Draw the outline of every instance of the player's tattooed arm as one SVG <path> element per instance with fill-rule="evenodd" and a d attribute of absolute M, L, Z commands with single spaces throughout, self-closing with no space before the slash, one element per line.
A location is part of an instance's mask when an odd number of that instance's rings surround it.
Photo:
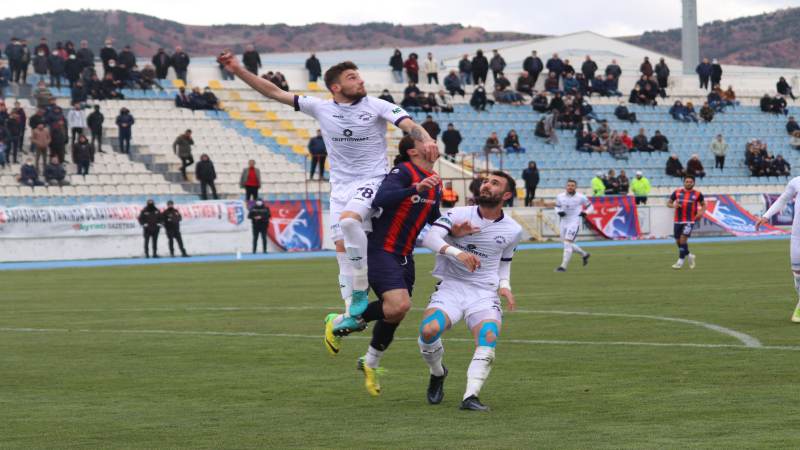
<path fill-rule="evenodd" d="M 410 120 L 403 120 L 398 124 L 399 128 L 406 133 L 413 139 L 423 144 L 425 159 L 432 162 L 439 158 L 439 150 L 438 145 L 435 141 L 422 126 Z"/>

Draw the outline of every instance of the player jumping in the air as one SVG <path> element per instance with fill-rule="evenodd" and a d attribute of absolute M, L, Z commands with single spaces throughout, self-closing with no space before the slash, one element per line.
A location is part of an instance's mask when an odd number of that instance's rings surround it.
<path fill-rule="evenodd" d="M 800 194 L 800 177 L 796 177 L 789 181 L 784 191 L 778 199 L 758 220 L 755 227 L 757 231 L 760 226 L 768 222 L 770 218 L 782 210 L 790 201 L 794 201 L 794 214 L 790 244 L 790 255 L 791 267 L 794 278 L 794 286 L 800 297 Z M 799 301 L 791 317 L 791 322 L 800 323 L 800 303 Z"/>
<path fill-rule="evenodd" d="M 566 272 L 570 260 L 574 251 L 581 255 L 584 267 L 588 264 L 590 254 L 575 244 L 582 220 L 588 213 L 592 211 L 592 203 L 584 194 L 577 192 L 577 182 L 571 179 L 567 181 L 565 192 L 558 194 L 556 200 L 555 209 L 560 218 L 560 236 L 564 245 L 563 257 L 561 265 L 554 270 L 557 272 Z"/>
<path fill-rule="evenodd" d="M 510 284 L 511 259 L 521 236 L 521 225 L 503 213 L 502 204 L 515 195 L 515 183 L 512 177 L 502 172 L 494 172 L 482 183 L 477 201 L 478 206 L 454 208 L 435 222 L 424 238 L 423 245 L 437 254 L 433 275 L 441 280 L 428 305 L 420 329 L 419 345 L 423 358 L 431 369 L 427 395 L 428 403 L 437 404 L 443 400 L 443 386 L 447 371 L 443 364 L 444 347 L 440 338 L 443 333 L 464 318 L 475 339 L 476 348 L 467 372 L 467 387 L 461 403 L 461 409 L 480 411 L 489 410 L 478 399 L 481 387 L 489 375 L 502 322 L 501 296 L 506 299 L 510 310 L 516 308 Z M 467 221 L 480 231 L 463 237 L 452 237 L 451 230 L 452 224 Z M 460 261 L 463 253 L 469 253 L 480 258 L 480 265 L 474 272 Z"/>
<path fill-rule="evenodd" d="M 377 98 L 368 96 L 356 65 L 351 62 L 343 62 L 330 67 L 324 75 L 325 84 L 334 97 L 330 100 L 296 95 L 282 90 L 272 83 L 246 70 L 231 53 L 225 53 L 217 59 L 221 65 L 264 96 L 289 106 L 315 118 L 319 123 L 329 156 L 331 191 L 330 208 L 332 236 L 336 246 L 341 294 L 345 304 L 345 314 L 338 319 L 335 325 L 336 329 L 349 329 L 357 326 L 357 317 L 364 313 L 368 303 L 367 256 L 367 237 L 363 225 L 368 224 L 373 199 L 387 171 L 386 123 L 393 123 L 421 144 L 422 156 L 432 162 L 438 155 L 438 145 L 420 125 L 416 124 L 402 108 Z"/>
<path fill-rule="evenodd" d="M 695 222 L 701 219 L 705 210 L 705 203 L 703 194 L 694 189 L 695 179 L 692 175 L 686 175 L 683 181 L 684 187 L 676 190 L 672 193 L 668 202 L 667 207 L 675 209 L 674 220 L 674 236 L 679 252 L 679 258 L 672 268 L 678 270 L 682 268 L 688 256 L 689 268 L 692 269 L 695 267 L 695 255 L 689 252 L 688 239 L 690 238 Z"/>

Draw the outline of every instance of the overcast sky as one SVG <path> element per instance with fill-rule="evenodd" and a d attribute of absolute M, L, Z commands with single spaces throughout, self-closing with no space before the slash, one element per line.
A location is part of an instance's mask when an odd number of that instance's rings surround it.
<path fill-rule="evenodd" d="M 376 1 L 339 1 L 321 0 L 277 1 L 228 0 L 210 3 L 226 7 L 205 6 L 204 2 L 193 0 L 141 0 L 125 2 L 110 0 L 38 0 L 34 3 L 22 2 L 2 2 L 1 16 L 13 17 L 57 10 L 67 5 L 72 9 L 119 9 L 151 15 L 187 24 L 204 25 L 231 23 L 245 24 L 276 23 L 280 22 L 297 25 L 319 22 L 355 24 L 372 21 L 383 21 L 406 24 L 431 23 L 458 23 L 483 27 L 493 31 L 516 31 L 537 34 L 561 34 L 585 30 L 592 30 L 608 36 L 620 36 L 679 27 L 681 22 L 681 0 L 661 0 L 645 2 L 637 0 L 572 0 L 568 2 L 557 2 L 538 0 L 407 0 L 400 2 Z M 787 7 L 800 6 L 800 0 L 698 0 L 698 19 L 700 23 L 757 14 Z"/>

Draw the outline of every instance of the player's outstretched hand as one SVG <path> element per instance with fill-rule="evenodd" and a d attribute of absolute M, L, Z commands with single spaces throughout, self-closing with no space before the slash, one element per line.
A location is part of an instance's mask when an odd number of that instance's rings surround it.
<path fill-rule="evenodd" d="M 516 307 L 515 300 L 513 294 L 510 289 L 504 288 L 500 288 L 498 292 L 500 296 L 506 299 L 508 306 L 508 311 L 514 311 Z"/>
<path fill-rule="evenodd" d="M 481 228 L 473 226 L 470 222 L 466 221 L 464 222 L 455 224 L 451 227 L 450 234 L 455 237 L 462 237 L 476 233 L 477 233 Z"/>
<path fill-rule="evenodd" d="M 416 187 L 417 192 L 421 194 L 428 191 L 428 190 L 435 189 L 435 187 L 441 183 L 441 178 L 437 175 L 433 175 L 426 178 L 417 184 Z"/>
<path fill-rule="evenodd" d="M 438 144 L 434 140 L 423 142 L 424 153 L 425 159 L 431 162 L 435 162 L 440 156 Z"/>
<path fill-rule="evenodd" d="M 763 216 L 758 218 L 755 224 L 755 231 L 758 231 L 762 225 L 763 225 L 769 220 Z"/>
<path fill-rule="evenodd" d="M 239 64 L 235 55 L 229 52 L 224 52 L 218 56 L 217 61 L 220 64 L 227 70 L 232 73 Z"/>
<path fill-rule="evenodd" d="M 480 259 L 476 256 L 470 253 L 463 252 L 458 255 L 457 259 L 471 272 L 473 272 L 480 267 Z"/>

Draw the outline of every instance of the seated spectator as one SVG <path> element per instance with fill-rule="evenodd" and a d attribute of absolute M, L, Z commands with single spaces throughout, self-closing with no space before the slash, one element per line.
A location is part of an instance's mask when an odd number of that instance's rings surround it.
<path fill-rule="evenodd" d="M 800 150 L 800 130 L 798 130 L 793 133 L 791 138 L 790 141 L 790 146 L 796 150 Z"/>
<path fill-rule="evenodd" d="M 609 154 L 613 157 L 618 160 L 628 160 L 628 149 L 622 141 L 621 136 L 615 136 L 610 142 L 608 149 Z"/>
<path fill-rule="evenodd" d="M 533 97 L 532 106 L 533 110 L 542 113 L 546 113 L 549 109 L 549 102 L 547 97 L 545 93 L 542 92 L 537 94 Z"/>
<path fill-rule="evenodd" d="M 791 87 L 782 75 L 776 85 L 776 88 L 778 93 L 784 96 L 789 96 L 793 100 L 797 99 L 794 95 Z"/>
<path fill-rule="evenodd" d="M 518 106 L 523 104 L 523 99 L 522 95 L 517 92 L 510 90 L 501 83 L 495 83 L 495 90 L 493 94 L 496 102 L 500 104 L 509 104 L 513 105 Z"/>
<path fill-rule="evenodd" d="M 571 72 L 564 77 L 563 82 L 564 92 L 569 95 L 574 95 L 580 93 L 580 86 L 574 75 Z"/>
<path fill-rule="evenodd" d="M 504 140 L 504 146 L 506 153 L 526 153 L 526 149 L 520 145 L 519 138 L 515 130 L 511 129 L 508 133 Z"/>
<path fill-rule="evenodd" d="M 578 84 L 578 91 L 581 95 L 586 96 L 590 95 L 591 91 L 589 84 L 589 81 L 583 73 L 578 73 L 574 76 Z"/>
<path fill-rule="evenodd" d="M 644 128 L 640 128 L 639 132 L 633 139 L 633 148 L 637 151 L 648 152 L 652 152 L 654 149 L 650 146 L 649 141 Z"/>
<path fill-rule="evenodd" d="M 205 102 L 205 99 L 202 94 L 199 87 L 194 87 L 189 95 L 190 103 L 192 110 L 202 110 L 209 109 Z"/>
<path fill-rule="evenodd" d="M 182 108 L 191 109 L 191 102 L 188 95 L 186 94 L 185 87 L 179 87 L 179 92 L 175 98 L 175 107 Z"/>
<path fill-rule="evenodd" d="M 435 100 L 439 107 L 440 111 L 446 113 L 450 113 L 454 112 L 454 108 L 452 104 L 452 96 L 448 94 L 443 90 L 440 89 L 437 96 L 435 96 Z"/>
<path fill-rule="evenodd" d="M 779 153 L 772 162 L 770 168 L 770 176 L 790 176 L 791 166 Z"/>
<path fill-rule="evenodd" d="M 485 89 L 484 89 L 483 85 L 478 85 L 473 92 L 472 96 L 470 100 L 470 105 L 477 111 L 485 111 L 486 107 L 489 102 L 487 98 Z"/>
<path fill-rule="evenodd" d="M 656 130 L 654 136 L 651 138 L 649 146 L 655 151 L 665 151 L 663 152 L 669 151 L 669 141 L 666 136 L 661 134 L 660 130 Z"/>
<path fill-rule="evenodd" d="M 386 101 L 390 103 L 395 104 L 394 98 L 393 97 L 390 93 L 388 89 L 384 89 L 381 94 L 378 98 L 382 100 Z"/>
<path fill-rule="evenodd" d="M 607 147 L 603 143 L 600 137 L 597 133 L 591 133 L 589 140 L 589 147 L 592 152 L 600 153 L 607 150 Z"/>
<path fill-rule="evenodd" d="M 415 91 L 410 91 L 404 98 L 401 103 L 401 107 L 407 111 L 412 112 L 417 112 L 422 110 L 420 102 Z"/>
<path fill-rule="evenodd" d="M 590 120 L 598 121 L 599 119 L 592 106 L 581 94 L 576 94 L 573 104 L 575 108 L 576 113 L 580 119 L 588 118 Z M 582 122 L 579 119 L 578 122 Z"/>
<path fill-rule="evenodd" d="M 607 175 L 603 179 L 604 186 L 605 188 L 604 195 L 618 195 L 620 192 L 620 185 L 619 180 L 616 175 L 614 170 L 610 169 Z"/>
<path fill-rule="evenodd" d="M 713 109 L 712 109 L 707 101 L 701 108 L 699 113 L 700 117 L 705 123 L 709 123 L 713 120 L 715 113 Z"/>
<path fill-rule="evenodd" d="M 691 120 L 687 116 L 687 112 L 686 108 L 681 101 L 677 100 L 669 110 L 669 113 L 672 117 L 675 120 L 683 122 L 688 122 Z"/>
<path fill-rule="evenodd" d="M 465 96 L 465 92 L 462 86 L 461 80 L 458 74 L 455 70 L 451 70 L 449 74 L 444 78 L 443 82 L 445 87 L 451 96 L 455 96 L 457 93 L 463 97 Z"/>
<path fill-rule="evenodd" d="M 677 177 L 683 177 L 684 173 L 683 166 L 678 158 L 677 154 L 672 154 L 668 159 L 666 163 L 666 167 L 665 171 L 666 175 Z"/>
<path fill-rule="evenodd" d="M 658 87 L 653 87 L 653 83 L 646 83 L 642 89 L 642 105 L 655 107 L 657 104 L 656 97 L 658 93 Z"/>
<path fill-rule="evenodd" d="M 752 145 L 748 151 L 745 160 L 745 164 L 750 171 L 751 176 L 763 176 L 767 175 L 768 163 L 768 155 L 762 154 L 757 145 Z"/>
<path fill-rule="evenodd" d="M 602 76 L 598 74 L 596 77 L 591 80 L 591 93 L 596 93 L 600 96 L 607 96 L 609 95 L 608 91 L 606 87 L 605 81 Z"/>
<path fill-rule="evenodd" d="M 144 90 L 150 90 L 154 86 L 163 92 L 164 88 L 160 84 L 157 79 L 155 68 L 151 64 L 146 64 L 140 73 L 138 83 L 140 87 Z"/>
<path fill-rule="evenodd" d="M 761 111 L 766 113 L 783 114 L 788 114 L 787 105 L 785 99 L 782 97 L 772 97 L 766 94 L 760 99 L 760 107 Z"/>
<path fill-rule="evenodd" d="M 522 71 L 519 76 L 517 80 L 516 87 L 516 91 L 522 94 L 530 96 L 534 96 L 533 89 L 533 80 L 527 71 Z"/>
<path fill-rule="evenodd" d="M 623 95 L 618 89 L 618 79 L 612 75 L 608 75 L 604 81 L 604 85 L 606 92 L 606 96 L 615 96 L 619 97 Z"/>
<path fill-rule="evenodd" d="M 576 141 L 576 150 L 584 152 L 592 152 L 591 143 L 592 137 L 590 132 L 584 129 L 577 138 Z"/>
<path fill-rule="evenodd" d="M 686 174 L 694 176 L 697 178 L 703 178 L 705 175 L 705 171 L 703 166 L 697 154 L 693 154 L 688 161 L 686 167 Z"/>
<path fill-rule="evenodd" d="M 421 93 L 420 89 L 417 87 L 415 82 L 411 81 L 409 81 L 408 85 L 404 90 L 404 97 L 408 97 L 411 92 L 415 93 L 418 97 Z"/>
<path fill-rule="evenodd" d="M 510 88 L 511 84 L 510 80 L 501 72 L 499 72 L 496 79 L 495 80 L 495 89 L 500 89 L 505 90 Z"/>
<path fill-rule="evenodd" d="M 609 128 L 607 120 L 602 120 L 598 122 L 598 126 L 596 130 L 597 134 L 601 140 L 608 140 L 610 136 L 611 132 L 610 128 Z"/>
<path fill-rule="evenodd" d="M 792 135 L 795 133 L 793 132 L 800 130 L 800 124 L 795 120 L 794 116 L 789 116 L 785 127 L 786 127 L 787 134 Z"/>
<path fill-rule="evenodd" d="M 501 153 L 502 149 L 496 132 L 492 132 L 490 136 L 486 141 L 483 150 L 484 154 L 497 153 Z"/>
<path fill-rule="evenodd" d="M 40 181 L 37 169 L 36 169 L 31 158 L 27 158 L 21 166 L 20 173 L 17 177 L 18 182 L 23 185 L 32 187 L 35 186 L 42 186 L 45 184 Z"/>
<path fill-rule="evenodd" d="M 559 80 L 557 74 L 554 72 L 550 72 L 544 82 L 544 90 L 552 94 L 559 93 L 561 92 L 559 86 Z"/>
<path fill-rule="evenodd" d="M 722 99 L 722 92 L 718 86 L 715 86 L 707 96 L 707 104 L 716 112 L 724 112 L 725 104 Z"/>
<path fill-rule="evenodd" d="M 50 159 L 50 163 L 46 165 L 44 173 L 46 183 L 53 186 L 62 186 L 69 185 L 69 183 L 66 179 L 66 169 L 56 156 Z"/>
<path fill-rule="evenodd" d="M 210 87 L 206 87 L 202 95 L 203 101 L 206 109 L 211 110 L 220 110 L 219 101 L 215 94 L 213 92 Z"/>
<path fill-rule="evenodd" d="M 615 108 L 614 114 L 618 119 L 623 121 L 627 121 L 631 123 L 637 123 L 637 118 L 635 113 L 630 112 L 624 102 L 620 102 L 620 104 Z"/>
<path fill-rule="evenodd" d="M 565 103 L 562 97 L 560 92 L 554 93 L 554 95 L 548 107 L 548 111 L 557 111 L 560 113 L 564 111 L 566 107 Z"/>
<path fill-rule="evenodd" d="M 619 138 L 623 141 L 622 142 L 626 147 L 629 151 L 633 148 L 633 142 L 632 138 L 628 134 L 627 130 L 623 130 Z"/>
<path fill-rule="evenodd" d="M 738 106 L 739 104 L 732 86 L 729 85 L 728 89 L 722 93 L 722 100 L 726 106 Z"/>
<path fill-rule="evenodd" d="M 424 96 L 420 97 L 420 103 L 423 111 L 428 113 L 435 112 L 440 112 L 441 108 L 439 106 L 435 94 L 431 92 Z"/>
<path fill-rule="evenodd" d="M 693 106 L 693 102 L 687 102 L 685 105 L 685 113 L 687 118 L 691 121 L 698 124 L 699 120 L 697 114 Z"/>
<path fill-rule="evenodd" d="M 558 115 L 558 124 L 559 128 L 564 129 L 576 129 L 579 124 L 580 124 L 581 120 L 578 114 L 576 114 L 572 106 L 568 106 L 563 113 Z"/>

